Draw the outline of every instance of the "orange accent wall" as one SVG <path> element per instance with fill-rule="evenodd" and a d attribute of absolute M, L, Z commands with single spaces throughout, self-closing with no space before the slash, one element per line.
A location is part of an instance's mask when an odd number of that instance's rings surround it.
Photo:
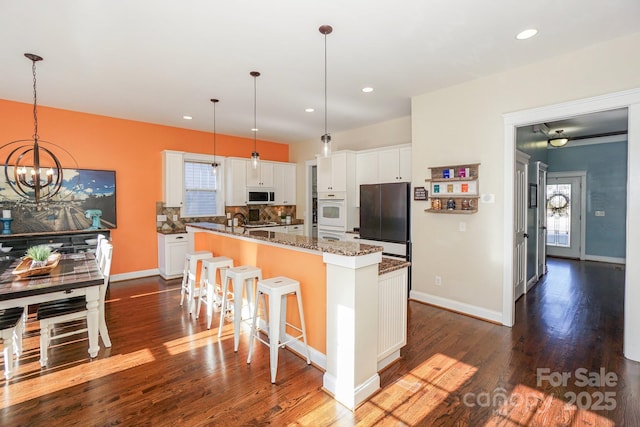
<path fill-rule="evenodd" d="M 39 135 L 41 139 L 55 143 L 71 153 L 81 169 L 116 170 L 116 203 L 118 228 L 111 231 L 114 247 L 112 274 L 118 274 L 157 269 L 156 201 L 162 201 L 162 168 L 161 153 L 164 149 L 206 154 L 213 154 L 212 133 L 159 125 L 46 107 L 38 106 Z M 0 145 L 19 139 L 29 139 L 33 133 L 33 105 L 0 99 Z M 253 139 L 218 134 L 216 141 L 216 155 L 248 158 L 253 149 Z M 289 161 L 289 148 L 288 144 L 258 140 L 257 148 L 263 160 Z"/>
<path fill-rule="evenodd" d="M 211 250 L 215 256 L 226 256 L 233 259 L 235 266 L 246 265 L 258 266 L 262 269 L 263 279 L 278 276 L 285 276 L 299 281 L 301 286 L 301 293 L 308 345 L 326 355 L 326 266 L 323 261 L 322 254 L 312 254 L 265 244 L 258 241 L 248 241 L 213 233 L 203 232 L 196 232 L 194 236 L 194 250 Z M 299 326 L 296 300 L 290 296 L 287 305 L 287 318 L 290 323 Z"/>

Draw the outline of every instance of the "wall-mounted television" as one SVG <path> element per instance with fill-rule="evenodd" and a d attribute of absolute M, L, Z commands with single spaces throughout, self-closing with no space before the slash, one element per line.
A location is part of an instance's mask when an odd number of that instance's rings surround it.
<path fill-rule="evenodd" d="M 37 206 L 16 194 L 7 182 L 4 174 L 0 174 L 0 202 L 3 210 L 11 210 L 12 221 L 11 228 L 13 234 L 96 229 L 95 224 L 99 224 L 99 228 L 116 228 L 117 224 L 116 205 L 116 171 L 102 170 L 74 169 L 63 169 L 63 184 L 57 195 L 52 198 L 42 202 Z"/>

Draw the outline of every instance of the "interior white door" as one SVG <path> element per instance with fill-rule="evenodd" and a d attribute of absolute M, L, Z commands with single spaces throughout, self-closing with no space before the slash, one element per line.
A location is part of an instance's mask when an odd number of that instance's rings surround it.
<path fill-rule="evenodd" d="M 537 194 L 538 198 L 537 203 L 537 238 L 536 242 L 537 254 L 537 276 L 539 280 L 546 272 L 546 238 L 547 234 L 546 205 L 546 193 L 547 171 L 547 165 L 541 162 L 537 162 Z"/>
<path fill-rule="evenodd" d="M 582 203 L 582 176 L 557 175 L 549 172 L 547 180 L 546 200 L 547 240 L 547 255 L 569 258 L 580 258 L 582 239 L 581 209 Z"/>
<path fill-rule="evenodd" d="M 528 162 L 529 156 L 524 153 L 516 152 L 516 164 L 514 182 L 515 184 L 514 205 L 514 240 L 515 244 L 514 251 L 514 301 L 524 294 L 525 290 L 526 282 L 527 232 L 527 180 Z"/>

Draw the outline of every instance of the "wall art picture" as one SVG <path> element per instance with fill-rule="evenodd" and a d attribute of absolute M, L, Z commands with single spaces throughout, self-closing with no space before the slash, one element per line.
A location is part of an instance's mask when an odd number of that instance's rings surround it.
<path fill-rule="evenodd" d="M 54 197 L 36 205 L 17 195 L 6 181 L 5 173 L 0 174 L 0 202 L 3 212 L 9 211 L 12 219 L 11 228 L 12 234 L 64 231 L 89 230 L 104 228 L 115 229 L 117 224 L 116 205 L 116 180 L 115 171 L 103 170 L 71 169 L 63 169 L 63 179 L 62 186 L 59 191 Z"/>

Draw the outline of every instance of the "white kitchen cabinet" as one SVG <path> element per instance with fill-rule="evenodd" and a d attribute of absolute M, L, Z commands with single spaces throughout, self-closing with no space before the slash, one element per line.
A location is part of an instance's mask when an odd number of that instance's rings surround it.
<path fill-rule="evenodd" d="M 162 171 L 163 175 L 162 179 L 163 187 L 163 201 L 166 207 L 182 207 L 183 203 L 183 184 L 184 180 L 183 163 L 183 152 L 164 150 L 162 153 Z"/>
<path fill-rule="evenodd" d="M 285 232 L 289 234 L 300 235 L 304 235 L 304 227 L 301 223 L 296 225 L 291 225 L 285 226 Z"/>
<path fill-rule="evenodd" d="M 185 257 L 188 249 L 188 233 L 166 234 L 158 233 L 158 267 L 160 275 L 165 279 L 169 279 L 181 277 L 183 273 Z"/>
<path fill-rule="evenodd" d="M 403 147 L 399 148 L 389 148 L 378 151 L 378 182 L 383 183 L 403 181 L 411 181 L 411 147 Z"/>
<path fill-rule="evenodd" d="M 367 151 L 356 153 L 356 198 L 355 203 L 356 207 L 359 207 L 360 201 L 359 193 L 360 185 L 367 184 L 374 184 L 378 183 L 378 152 L 374 150 L 372 151 Z"/>
<path fill-rule="evenodd" d="M 274 163 L 273 166 L 274 188 L 275 194 L 275 205 L 296 205 L 296 178 L 297 168 L 295 163 Z"/>
<path fill-rule="evenodd" d="M 400 358 L 400 349 L 406 345 L 407 339 L 407 316 L 408 268 L 405 267 L 379 276 L 378 285 L 378 353 L 377 358 L 379 371 L 394 361 Z"/>
<path fill-rule="evenodd" d="M 226 177 L 225 181 L 226 187 L 225 198 L 226 206 L 244 206 L 247 202 L 246 198 L 247 194 L 246 189 L 247 185 L 246 180 L 247 163 L 249 163 L 246 159 L 236 158 L 229 158 L 225 161 Z"/>
<path fill-rule="evenodd" d="M 260 161 L 256 169 L 252 168 L 252 161 L 246 161 L 246 187 L 267 187 L 271 188 L 274 187 L 274 165 L 272 162 L 264 161 Z"/>
<path fill-rule="evenodd" d="M 318 157 L 317 162 L 317 192 L 344 192 L 350 190 L 351 184 L 355 189 L 355 171 L 356 161 L 354 152 L 344 151 L 334 153 L 328 158 L 322 157 Z"/>

